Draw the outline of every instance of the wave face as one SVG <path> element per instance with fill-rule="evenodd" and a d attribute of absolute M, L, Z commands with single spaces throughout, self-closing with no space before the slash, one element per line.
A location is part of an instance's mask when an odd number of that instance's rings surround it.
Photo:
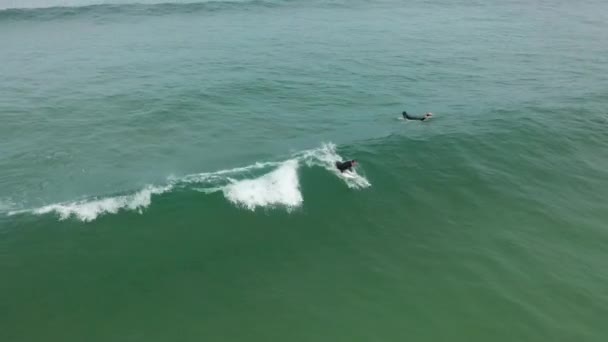
<path fill-rule="evenodd" d="M 153 203 L 153 197 L 178 189 L 192 189 L 205 194 L 221 192 L 228 201 L 239 207 L 253 211 L 257 208 L 284 208 L 290 211 L 301 206 L 304 201 L 301 191 L 298 170 L 301 166 L 310 167 L 320 167 L 343 181 L 346 186 L 353 189 L 364 189 L 372 185 L 362 174 L 353 173 L 353 177 L 343 177 L 335 167 L 335 162 L 343 159 L 336 151 L 336 145 L 329 143 L 315 149 L 296 153 L 288 160 L 276 162 L 261 162 L 239 168 L 187 175 L 179 178 L 170 177 L 165 185 L 149 185 L 138 191 L 132 193 L 115 196 L 95 197 L 79 201 L 49 204 L 38 208 L 7 211 L 7 215 L 32 214 L 37 215 L 56 214 L 60 220 L 74 218 L 87 223 L 105 214 L 115 214 L 121 211 L 133 211 L 141 213 Z M 265 173 L 257 175 L 261 171 Z"/>

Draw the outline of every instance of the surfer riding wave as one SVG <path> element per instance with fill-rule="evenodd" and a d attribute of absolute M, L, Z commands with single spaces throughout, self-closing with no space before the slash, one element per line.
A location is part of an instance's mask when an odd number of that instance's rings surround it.
<path fill-rule="evenodd" d="M 355 160 L 349 160 L 351 161 L 340 162 L 336 162 L 336 166 L 339 171 L 340 169 L 340 172 L 351 171 L 352 171 L 352 168 L 357 165 L 357 161 Z"/>

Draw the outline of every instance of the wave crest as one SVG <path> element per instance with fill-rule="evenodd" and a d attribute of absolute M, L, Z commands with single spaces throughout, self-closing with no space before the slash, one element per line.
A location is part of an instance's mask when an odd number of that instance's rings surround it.
<path fill-rule="evenodd" d="M 300 184 L 298 169 L 302 164 L 308 167 L 321 167 L 343 180 L 349 188 L 359 189 L 371 186 L 368 180 L 362 175 L 353 173 L 351 178 L 344 177 L 335 167 L 335 162 L 343 159 L 336 151 L 336 146 L 330 143 L 323 145 L 319 148 L 300 152 L 295 154 L 290 158 L 281 162 L 260 162 L 243 167 L 207 173 L 192 174 L 179 178 L 170 178 L 165 186 L 147 186 L 133 194 L 46 205 L 40 208 L 10 211 L 8 216 L 27 213 L 39 215 L 53 213 L 58 214 L 60 221 L 73 217 L 85 222 L 90 222 L 104 214 L 115 214 L 122 210 L 133 211 L 140 213 L 152 203 L 153 196 L 169 192 L 177 187 L 188 187 L 194 183 L 203 187 L 195 189 L 204 193 L 212 193 L 221 191 L 226 199 L 239 207 L 247 209 L 283 207 L 289 211 L 302 205 L 304 200 L 300 190 Z M 260 170 L 270 170 L 259 176 Z M 259 174 L 247 179 L 255 171 Z"/>
<path fill-rule="evenodd" d="M 40 214 L 57 213 L 60 220 L 64 220 L 73 216 L 84 222 L 88 222 L 94 220 L 100 215 L 108 213 L 115 214 L 121 209 L 134 210 L 140 212 L 151 204 L 152 199 L 152 195 L 160 194 L 165 192 L 171 190 L 171 186 L 160 187 L 148 186 L 143 189 L 131 195 L 120 196 L 74 202 L 53 204 L 32 210 L 15 211 L 9 212 L 9 216 L 21 213 L 28 212 L 40 215 Z"/>
<path fill-rule="evenodd" d="M 303 200 L 300 190 L 298 175 L 297 174 L 298 164 L 297 160 L 288 160 L 275 170 L 258 178 L 236 181 L 232 184 L 225 186 L 223 189 L 224 196 L 231 202 L 244 207 L 253 211 L 256 207 L 265 207 L 284 206 L 289 210 L 298 207 L 302 204 Z"/>

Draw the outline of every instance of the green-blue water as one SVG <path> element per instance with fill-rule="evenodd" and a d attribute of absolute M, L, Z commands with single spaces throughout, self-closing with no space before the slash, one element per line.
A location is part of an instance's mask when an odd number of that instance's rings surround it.
<path fill-rule="evenodd" d="M 596 1 L 291 0 L 136 4 L 126 1 L 0 0 L 0 341 L 467 341 L 608 341 L 608 209 L 608 1 Z M 331 165 L 344 157 L 360 161 L 357 178 L 344 180 Z M 398 120 L 403 109 L 412 113 L 435 112 L 429 123 Z"/>

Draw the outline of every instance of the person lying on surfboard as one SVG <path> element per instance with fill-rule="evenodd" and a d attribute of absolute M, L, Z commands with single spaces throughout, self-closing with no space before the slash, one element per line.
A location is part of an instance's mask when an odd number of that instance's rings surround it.
<path fill-rule="evenodd" d="M 415 116 L 411 116 L 405 111 L 403 111 L 402 114 L 404 119 L 409 120 L 413 120 L 426 121 L 432 117 L 432 113 L 430 112 L 425 113 L 422 117 Z"/>
<path fill-rule="evenodd" d="M 357 161 L 355 160 L 349 160 L 351 161 L 340 162 L 336 162 L 336 166 L 340 172 L 348 171 L 352 171 L 352 167 L 356 166 L 357 165 Z"/>

